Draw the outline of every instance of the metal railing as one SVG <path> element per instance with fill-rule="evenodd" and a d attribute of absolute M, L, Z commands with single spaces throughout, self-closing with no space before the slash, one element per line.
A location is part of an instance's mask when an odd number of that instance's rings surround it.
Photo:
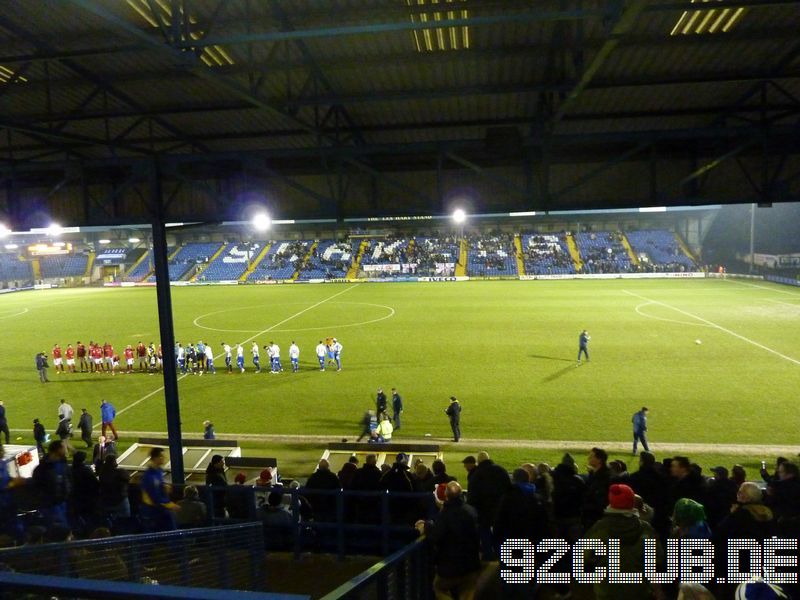
<path fill-rule="evenodd" d="M 355 600 L 390 599 L 427 600 L 433 598 L 433 581 L 434 569 L 429 546 L 423 538 L 419 538 L 345 583 L 326 595 L 320 600 Z"/>
<path fill-rule="evenodd" d="M 55 594 L 61 598 L 99 599 L 132 600 L 154 599 L 163 600 L 185 600 L 189 597 L 193 600 L 309 600 L 311 596 L 301 595 L 236 591 L 202 588 L 190 588 L 168 585 L 159 585 L 97 580 L 89 580 L 55 576 L 39 576 L 32 578 L 26 574 L 0 571 L 0 600 L 15 600 L 22 598 L 29 600 L 51 600 Z"/>
<path fill-rule="evenodd" d="M 408 492 L 329 490 L 301 488 L 227 486 L 225 500 L 230 503 L 233 494 L 242 496 L 238 501 L 249 509 L 245 520 L 258 520 L 257 498 L 265 499 L 271 492 L 278 491 L 288 498 L 288 509 L 291 514 L 291 525 L 276 528 L 265 524 L 264 534 L 265 548 L 270 550 L 292 551 L 297 558 L 302 552 L 313 551 L 334 553 L 341 559 L 350 554 L 370 554 L 386 556 L 404 546 L 417 536 L 412 524 L 418 519 L 430 519 L 437 513 L 433 494 L 428 492 Z M 201 498 L 207 503 L 209 515 L 214 515 L 217 501 L 213 488 L 200 489 Z M 303 514 L 304 508 L 310 504 L 315 517 L 309 521 Z M 214 523 L 230 522 L 230 519 L 211 518 Z"/>
<path fill-rule="evenodd" d="M 263 530 L 259 522 L 148 534 L 118 536 L 109 538 L 25 546 L 0 550 L 0 561 L 4 569 L 23 574 L 60 577 L 194 587 L 251 590 L 264 590 L 264 568 L 265 564 Z"/>

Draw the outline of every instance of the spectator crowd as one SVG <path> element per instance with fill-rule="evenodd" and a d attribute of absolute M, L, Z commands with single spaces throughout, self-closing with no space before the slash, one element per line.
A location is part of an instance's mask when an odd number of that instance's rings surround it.
<path fill-rule="evenodd" d="M 656 539 L 658 563 L 663 564 L 665 547 L 673 539 L 705 539 L 715 546 L 716 574 L 725 576 L 728 539 L 745 538 L 760 542 L 773 536 L 791 539 L 800 538 L 800 479 L 797 464 L 780 457 L 773 472 L 762 468 L 758 482 L 749 481 L 743 467 L 714 467 L 707 475 L 684 455 L 658 460 L 649 452 L 641 452 L 633 469 L 621 460 L 610 460 L 603 448 L 591 448 L 585 473 L 569 453 L 556 465 L 526 463 L 508 472 L 485 452 L 464 458 L 458 473 L 450 473 L 442 460 L 410 462 L 408 454 L 398 452 L 393 462 L 379 466 L 376 454 L 367 454 L 362 465 L 354 454 L 336 474 L 328 461 L 322 459 L 304 484 L 280 481 L 272 468 L 264 469 L 254 482 L 241 472 L 231 478 L 222 455 L 214 455 L 207 469 L 204 485 L 171 489 L 164 481 L 164 452 L 155 447 L 145 472 L 132 477 L 118 466 L 111 451 L 90 461 L 83 451 L 74 452 L 68 465 L 65 443 L 53 441 L 30 481 L 0 477 L 0 518 L 2 546 L 123 533 L 166 530 L 245 520 L 261 520 L 268 548 L 290 550 L 299 531 L 344 523 L 390 527 L 392 531 L 423 532 L 434 547 L 437 594 L 458 589 L 469 598 L 488 562 L 498 560 L 504 541 L 524 538 L 535 544 L 546 538 L 562 538 L 572 545 L 579 539 L 621 539 L 620 572 L 643 572 L 644 539 Z M 624 597 L 618 585 L 594 584 L 595 598 L 662 598 L 689 597 L 676 585 L 654 586 L 647 583 L 625 585 Z M 733 599 L 736 585 L 716 583 L 690 597 Z M 533 597 L 540 587 L 513 583 L 503 596 Z M 552 569 L 569 573 L 571 560 L 568 555 Z M 570 586 L 552 584 L 552 593 L 568 595 Z M 586 565 L 602 565 L 606 557 L 589 555 Z M 796 586 L 788 585 L 785 592 L 797 594 Z"/>

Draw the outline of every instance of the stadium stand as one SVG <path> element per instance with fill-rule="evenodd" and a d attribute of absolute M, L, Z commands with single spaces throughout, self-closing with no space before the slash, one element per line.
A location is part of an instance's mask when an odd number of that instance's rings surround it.
<path fill-rule="evenodd" d="M 141 282 L 153 268 L 153 250 L 148 250 L 145 257 L 125 274 L 122 281 L 131 282 Z"/>
<path fill-rule="evenodd" d="M 568 249 L 565 234 L 530 234 L 523 236 L 522 242 L 525 272 L 530 275 L 569 274 L 575 274 L 575 266 Z"/>
<path fill-rule="evenodd" d="M 506 234 L 485 237 L 471 236 L 468 241 L 470 245 L 468 254 L 467 271 L 468 276 L 514 276 L 518 274 L 516 262 L 513 235 Z"/>
<path fill-rule="evenodd" d="M 31 264 L 29 261 L 20 260 L 20 256 L 16 254 L 4 253 L 0 255 L 0 280 L 5 281 L 21 286 L 32 283 L 33 279 L 33 272 Z"/>
<path fill-rule="evenodd" d="M 88 258 L 86 254 L 73 254 L 71 255 L 43 256 L 39 259 L 43 279 L 55 278 L 78 277 L 85 274 Z"/>
<path fill-rule="evenodd" d="M 297 267 L 297 262 L 305 257 L 312 242 L 308 240 L 300 241 L 277 241 L 272 244 L 267 254 L 258 266 L 248 277 L 248 281 L 283 280 L 291 278 Z"/>
<path fill-rule="evenodd" d="M 221 254 L 208 265 L 198 278 L 199 281 L 225 281 L 238 280 L 250 264 L 251 260 L 256 256 L 264 243 L 257 243 L 247 247 L 241 246 L 236 243 L 231 243 L 226 245 Z"/>
<path fill-rule="evenodd" d="M 189 243 L 180 248 L 168 265 L 170 281 L 177 281 L 187 274 L 192 267 L 199 263 L 208 261 L 220 247 L 220 243 L 215 242 L 211 243 Z M 155 282 L 155 276 L 153 275 L 147 278 L 149 282 Z"/>
<path fill-rule="evenodd" d="M 330 240 L 321 240 L 300 270 L 298 279 L 302 280 L 323 279 L 336 279 L 345 277 L 352 259 L 352 249 L 349 243 Z"/>
<path fill-rule="evenodd" d="M 663 270 L 691 270 L 696 268 L 694 262 L 682 250 L 674 233 L 666 230 L 643 230 L 627 232 L 627 237 L 635 253 L 639 255 L 640 261 L 646 269 Z"/>
<path fill-rule="evenodd" d="M 436 238 L 424 237 L 416 237 L 411 250 L 411 261 L 416 264 L 416 275 L 421 276 L 453 276 L 455 263 L 459 261 L 459 241 L 453 237 Z"/>
<path fill-rule="evenodd" d="M 620 232 L 583 232 L 575 234 L 575 239 L 584 265 L 582 269 L 583 273 L 609 273 L 630 272 L 635 270 L 627 251 L 622 244 Z"/>
<path fill-rule="evenodd" d="M 370 247 L 364 254 L 362 258 L 362 265 L 404 264 L 408 262 L 407 257 L 407 252 L 409 244 L 409 240 L 405 238 L 395 239 L 390 238 L 379 240 L 369 240 Z"/>
<path fill-rule="evenodd" d="M 413 267 L 408 266 L 414 262 L 409 258 L 411 242 L 408 238 L 400 238 L 389 237 L 385 238 L 368 240 L 369 246 L 363 254 L 360 265 L 361 270 L 369 277 L 393 277 L 403 275 L 407 275 L 413 271 Z"/>

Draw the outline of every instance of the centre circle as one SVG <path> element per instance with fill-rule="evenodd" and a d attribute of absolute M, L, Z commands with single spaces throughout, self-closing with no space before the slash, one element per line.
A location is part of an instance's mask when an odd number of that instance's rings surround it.
<path fill-rule="evenodd" d="M 265 310 L 265 305 L 246 306 L 224 309 L 203 314 L 192 320 L 195 326 L 203 329 L 225 333 L 243 333 L 256 334 L 264 332 L 296 332 L 322 330 L 329 330 L 360 326 L 378 322 L 394 317 L 395 309 L 390 306 L 363 302 L 330 302 L 328 306 L 339 305 L 353 305 L 373 307 L 382 309 L 385 314 L 376 318 L 347 323 L 331 323 L 313 327 L 299 328 L 285 328 L 280 325 L 303 313 L 298 313 L 287 318 L 270 327 L 263 329 L 231 329 L 214 327 L 202 324 L 205 319 L 212 316 L 242 311 L 252 311 Z M 266 306 L 301 306 L 301 303 L 275 303 Z"/>

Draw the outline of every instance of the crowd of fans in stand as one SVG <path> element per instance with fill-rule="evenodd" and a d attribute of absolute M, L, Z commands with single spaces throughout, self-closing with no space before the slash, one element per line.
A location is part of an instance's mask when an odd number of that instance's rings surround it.
<path fill-rule="evenodd" d="M 268 266 L 274 268 L 283 268 L 292 264 L 297 260 L 303 258 L 307 252 L 307 243 L 299 241 L 289 242 L 282 248 L 274 253 L 269 259 Z"/>
<path fill-rule="evenodd" d="M 563 251 L 556 235 L 535 235 L 530 238 L 528 247 L 525 251 L 528 260 L 535 262 L 546 256 L 550 258 L 552 262 L 552 266 L 567 270 L 574 266 L 572 258 L 568 252 Z"/>
<path fill-rule="evenodd" d="M 727 539 L 744 538 L 762 541 L 772 536 L 793 539 L 800 537 L 800 475 L 797 464 L 780 457 L 773 474 L 762 468 L 760 483 L 749 482 L 743 466 L 711 468 L 711 477 L 704 476 L 700 467 L 681 455 L 658 462 L 653 454 L 642 451 L 635 470 L 596 447 L 589 453 L 588 472 L 582 475 L 572 456 L 565 454 L 558 465 L 525 463 L 509 473 L 483 452 L 462 459 L 465 472 L 449 473 L 443 461 L 409 463 L 409 456 L 400 452 L 393 463 L 378 466 L 376 454 L 368 454 L 362 466 L 354 455 L 336 474 L 324 459 L 302 487 L 282 485 L 268 468 L 250 486 L 244 473 L 235 474 L 230 485 L 223 456 L 215 455 L 208 467 L 202 496 L 195 486 L 184 486 L 179 502 L 163 479 L 164 452 L 156 447 L 144 475 L 133 484 L 112 453 L 90 465 L 84 452 L 74 452 L 71 466 L 67 465 L 65 444 L 53 441 L 31 481 L 0 479 L 0 518 L 3 529 L 0 546 L 87 537 L 125 532 L 165 530 L 211 524 L 211 519 L 262 520 L 269 547 L 289 549 L 297 526 L 322 522 L 380 523 L 383 517 L 379 495 L 344 496 L 344 513 L 338 513 L 337 490 L 361 491 L 422 492 L 419 496 L 389 496 L 388 515 L 392 524 L 414 526 L 434 543 L 439 587 L 451 585 L 466 591 L 476 584 L 482 561 L 496 560 L 504 540 L 562 538 L 571 544 L 580 539 L 621 539 L 621 572 L 643 572 L 643 539 L 658 539 L 659 555 L 670 538 L 700 538 L 710 540 L 718 550 L 717 574 L 724 574 Z M 678 588 L 656 589 L 645 583 L 628 588 L 625 598 L 676 597 Z M 615 585 L 595 584 L 595 596 L 599 599 L 620 597 Z M 733 598 L 734 585 L 714 584 L 710 598 Z M 36 514 L 25 519 L 18 517 L 20 497 L 36 506 Z M 435 494 L 440 512 L 432 511 L 431 497 Z"/>
<path fill-rule="evenodd" d="M 481 262 L 486 268 L 504 269 L 506 265 L 506 256 L 516 256 L 516 252 L 514 244 L 514 235 L 509 233 L 496 233 L 485 237 L 480 235 L 471 235 L 467 237 L 471 248 L 470 253 L 472 262 Z"/>
<path fill-rule="evenodd" d="M 610 232 L 611 246 L 604 248 L 581 248 L 581 253 L 584 264 L 579 272 L 588 273 L 608 273 L 631 272 L 637 271 L 635 267 L 630 260 L 626 250 L 622 244 L 623 233 L 619 232 Z M 595 234 L 590 234 L 591 239 L 595 240 Z"/>
<path fill-rule="evenodd" d="M 458 253 L 458 240 L 453 236 L 438 238 L 417 238 L 414 245 L 409 248 L 409 261 L 417 264 L 416 274 L 422 276 L 432 276 L 437 275 L 452 276 L 454 268 L 447 271 L 437 270 L 437 265 L 454 264 L 459 260 Z M 442 252 L 447 248 L 453 248 L 453 254 Z"/>
<path fill-rule="evenodd" d="M 331 255 L 337 257 L 327 259 L 319 253 L 316 247 L 312 250 L 311 255 L 313 259 L 318 259 L 321 265 L 327 269 L 326 277 L 330 279 L 331 275 L 330 269 L 337 271 L 347 271 L 350 266 L 350 260 L 342 260 L 343 255 L 350 256 L 351 248 L 347 243 L 342 242 L 334 244 L 329 248 Z M 310 261 L 298 266 L 298 271 L 311 270 L 318 268 L 313 261 Z"/>

